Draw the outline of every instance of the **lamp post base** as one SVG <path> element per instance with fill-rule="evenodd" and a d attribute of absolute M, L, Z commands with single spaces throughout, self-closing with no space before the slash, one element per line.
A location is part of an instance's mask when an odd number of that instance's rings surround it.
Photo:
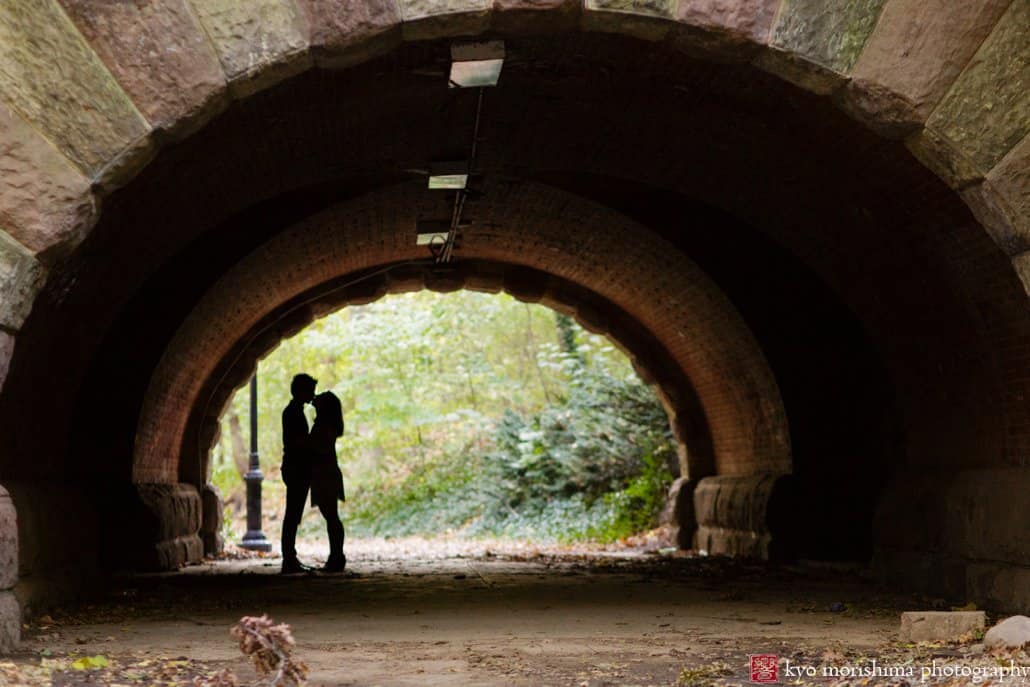
<path fill-rule="evenodd" d="M 266 538 L 263 532 L 259 531 L 248 531 L 244 536 L 242 540 L 239 544 L 240 548 L 257 551 L 268 552 L 272 550 L 272 544 Z"/>

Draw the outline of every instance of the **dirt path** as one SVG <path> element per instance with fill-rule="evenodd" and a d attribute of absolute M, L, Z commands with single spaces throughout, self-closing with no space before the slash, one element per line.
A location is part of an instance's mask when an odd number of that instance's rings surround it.
<path fill-rule="evenodd" d="M 231 667 L 245 683 L 257 678 L 228 635 L 229 627 L 242 616 L 265 614 L 292 626 L 298 657 L 309 665 L 312 685 L 605 685 L 746 684 L 749 654 L 768 653 L 801 661 L 847 660 L 889 650 L 898 625 L 897 612 L 918 602 L 879 591 L 855 575 L 737 563 L 721 560 L 628 554 L 474 550 L 447 551 L 417 559 L 350 546 L 350 573 L 340 576 L 278 576 L 278 559 L 221 560 L 177 574 L 123 579 L 105 600 L 41 619 L 30 628 L 11 669 L 50 671 L 56 684 L 103 684 L 188 683 L 192 677 Z M 93 670 L 69 670 L 72 659 L 101 655 L 109 664 Z"/>

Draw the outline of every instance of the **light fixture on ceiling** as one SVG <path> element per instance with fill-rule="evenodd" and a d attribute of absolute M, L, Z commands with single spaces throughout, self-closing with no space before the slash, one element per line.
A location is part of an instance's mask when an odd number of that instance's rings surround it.
<path fill-rule="evenodd" d="M 416 246 L 428 246 L 432 247 L 438 244 L 442 246 L 447 240 L 450 229 L 448 222 L 438 221 L 418 221 L 416 225 Z"/>
<path fill-rule="evenodd" d="M 469 161 L 457 161 L 437 162 L 431 163 L 428 181 L 428 188 L 432 190 L 458 190 L 467 188 L 469 173 Z"/>
<path fill-rule="evenodd" d="M 452 60 L 449 81 L 450 88 L 472 88 L 497 86 L 505 55 L 504 41 L 487 41 L 451 45 L 451 54 Z"/>

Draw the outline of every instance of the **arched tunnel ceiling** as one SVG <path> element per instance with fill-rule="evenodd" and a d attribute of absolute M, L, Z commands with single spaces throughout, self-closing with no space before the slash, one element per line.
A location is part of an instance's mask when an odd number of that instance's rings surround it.
<path fill-rule="evenodd" d="M 486 96 L 480 169 L 488 176 L 538 179 L 628 211 L 679 246 L 711 251 L 702 268 L 719 270 L 723 289 L 749 303 L 752 317 L 766 307 L 743 285 L 771 243 L 786 260 L 806 265 L 861 322 L 890 369 L 906 407 L 926 406 L 915 426 L 943 413 L 974 427 L 959 438 L 916 431 L 917 454 L 968 454 L 985 445 L 1018 457 L 1022 444 L 1002 439 L 1019 414 L 1019 394 L 998 391 L 1002 371 L 1018 364 L 1018 351 L 996 354 L 991 347 L 1025 329 L 1021 288 L 998 251 L 952 191 L 920 166 L 899 143 L 880 138 L 847 118 L 827 101 L 746 64 L 714 64 L 685 57 L 671 46 L 615 36 L 575 33 L 511 40 L 502 84 Z M 5 399 L 43 374 L 79 385 L 105 336 L 125 339 L 142 330 L 152 336 L 137 347 L 154 352 L 140 357 L 138 374 L 146 377 L 183 316 L 221 272 L 277 231 L 337 200 L 410 177 L 404 171 L 467 147 L 474 100 L 444 89 L 448 42 L 410 44 L 382 58 L 345 71 L 311 70 L 236 104 L 186 141 L 169 148 L 135 180 L 107 200 L 102 220 L 79 251 L 53 265 L 51 280 L 22 336 L 25 365 L 12 373 Z M 9 438 L 8 453 L 62 456 L 69 434 L 64 430 L 44 439 L 55 444 L 41 451 L 39 436 Z M 134 293 L 171 315 L 158 325 L 112 328 L 116 319 L 145 313 L 130 304 Z M 712 235 L 724 231 L 727 215 L 751 226 L 737 245 Z M 949 392 L 922 382 L 948 371 Z M 921 355 L 928 338 L 940 349 L 938 357 Z M 721 209 L 722 215 L 695 205 L 694 198 Z"/>

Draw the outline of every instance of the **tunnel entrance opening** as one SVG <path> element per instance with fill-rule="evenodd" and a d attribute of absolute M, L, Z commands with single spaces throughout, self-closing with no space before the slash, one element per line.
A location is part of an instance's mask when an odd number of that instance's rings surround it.
<path fill-rule="evenodd" d="M 319 380 L 319 391 L 331 390 L 342 399 L 348 431 L 337 445 L 348 498 L 343 510 L 349 538 L 449 535 L 453 538 L 499 538 L 534 543 L 589 541 L 609 543 L 656 527 L 669 487 L 681 469 L 668 418 L 657 395 L 635 375 L 630 360 L 603 337 L 584 331 L 570 316 L 506 296 L 464 291 L 446 295 L 424 292 L 390 296 L 369 305 L 349 307 L 324 317 L 284 341 L 258 363 L 259 451 L 265 480 L 263 529 L 270 541 L 279 542 L 285 494 L 278 469 L 282 458 L 280 412 L 289 400 L 291 376 L 304 370 Z M 226 540 L 238 543 L 246 530 L 244 475 L 249 467 L 246 432 L 250 387 L 237 390 L 222 416 L 206 479 L 219 490 L 226 505 Z M 302 551 L 316 547 L 324 556 L 324 521 L 310 508 L 300 528 Z M 676 545 L 676 531 L 654 537 L 654 546 Z"/>

